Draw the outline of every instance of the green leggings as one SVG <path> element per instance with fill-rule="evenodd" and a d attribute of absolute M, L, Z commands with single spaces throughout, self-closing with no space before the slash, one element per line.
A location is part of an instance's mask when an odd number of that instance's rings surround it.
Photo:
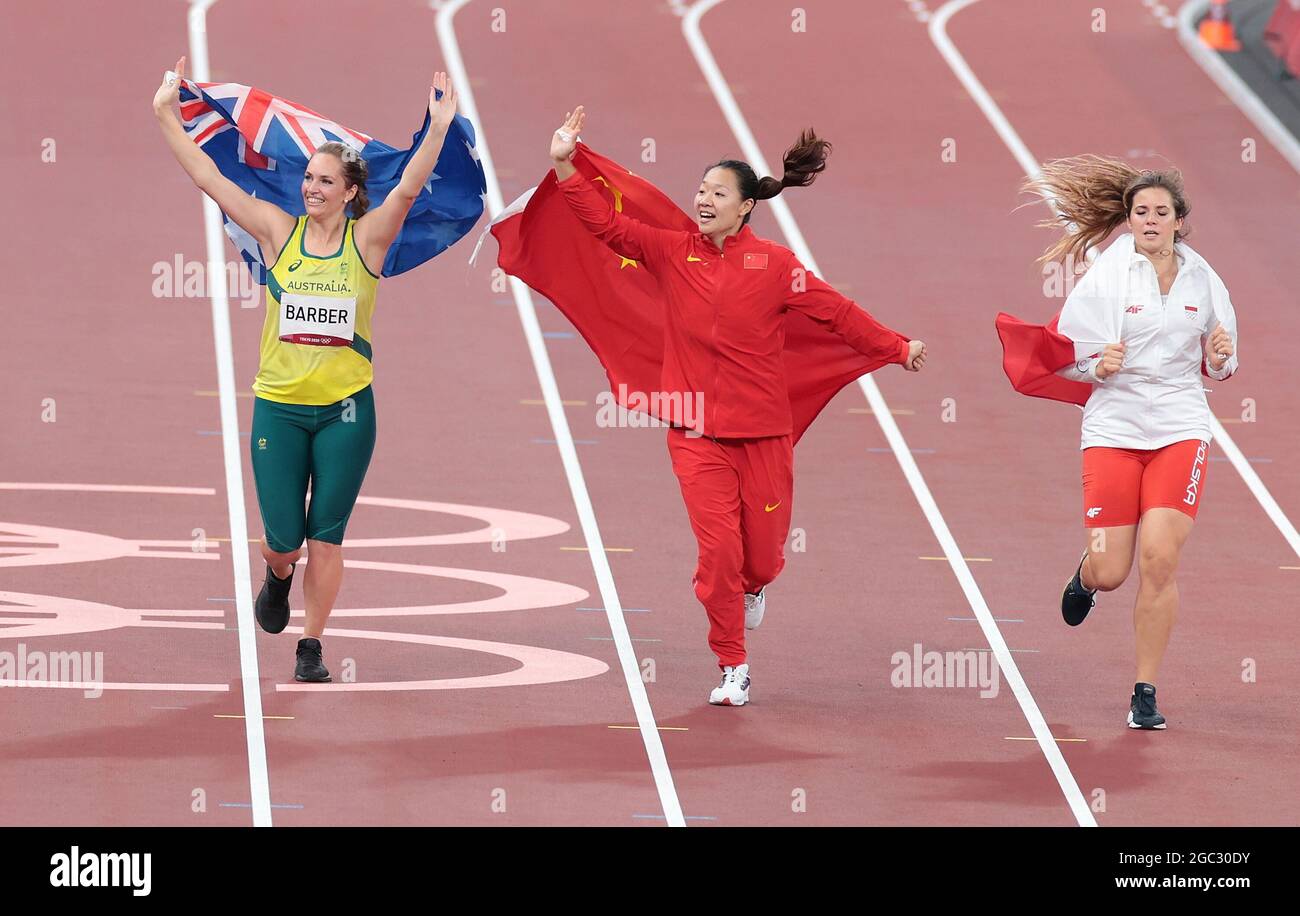
<path fill-rule="evenodd" d="M 255 397 L 250 446 L 257 495 L 268 548 L 279 553 L 293 552 L 303 544 L 304 537 L 340 545 L 372 456 L 376 435 L 376 424 L 373 393 L 369 386 L 340 401 L 326 406 L 294 405 Z M 310 506 L 305 508 L 309 481 L 312 488 Z"/>

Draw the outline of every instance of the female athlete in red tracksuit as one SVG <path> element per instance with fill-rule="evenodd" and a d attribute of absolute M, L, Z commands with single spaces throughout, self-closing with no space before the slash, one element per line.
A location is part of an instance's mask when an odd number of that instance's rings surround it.
<path fill-rule="evenodd" d="M 764 610 L 763 588 L 777 577 L 784 564 L 783 547 L 790 526 L 793 480 L 792 419 L 782 357 L 784 338 L 783 311 L 792 308 L 806 313 L 865 355 L 918 371 L 925 360 L 925 345 L 890 330 L 803 267 L 790 250 L 756 236 L 746 225 L 757 200 L 771 198 L 788 186 L 807 186 L 823 168 L 829 144 L 807 131 L 786 155 L 784 179 L 758 178 L 744 162 L 722 161 L 705 172 L 695 199 L 698 234 L 649 226 L 615 211 L 569 161 L 585 116 L 580 105 L 552 137 L 551 152 L 559 188 L 576 216 L 615 252 L 644 264 L 664 293 L 666 309 L 662 389 L 701 403 L 700 422 L 690 430 L 674 426 L 667 437 L 670 455 L 699 547 L 694 591 L 710 617 L 709 641 L 724 675 L 709 701 L 716 705 L 742 705 L 748 701 L 749 675 L 743 630 L 758 626 Z"/>

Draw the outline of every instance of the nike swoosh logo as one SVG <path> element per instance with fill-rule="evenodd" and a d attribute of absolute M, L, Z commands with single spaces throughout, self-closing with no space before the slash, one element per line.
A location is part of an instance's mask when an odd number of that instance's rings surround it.
<path fill-rule="evenodd" d="M 688 263 L 693 262 L 702 262 L 702 259 L 688 255 L 687 259 L 686 259 Z"/>
<path fill-rule="evenodd" d="M 779 501 L 773 505 L 765 505 L 765 512 L 772 512 L 781 505 L 781 501 Z"/>

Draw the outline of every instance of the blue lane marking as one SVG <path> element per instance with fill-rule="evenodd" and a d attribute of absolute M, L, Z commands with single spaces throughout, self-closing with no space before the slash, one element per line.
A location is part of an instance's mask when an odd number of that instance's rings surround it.
<path fill-rule="evenodd" d="M 550 439 L 535 438 L 530 441 L 536 444 L 558 444 L 556 440 Z M 598 440 L 586 440 L 576 439 L 574 441 L 575 445 L 591 445 L 598 444 Z"/>
<path fill-rule="evenodd" d="M 270 808 L 295 809 L 303 809 L 305 805 L 299 804 L 279 804 L 271 803 Z M 246 808 L 251 808 L 251 803 L 219 803 L 219 807 Z"/>
<path fill-rule="evenodd" d="M 657 819 L 661 820 L 665 819 L 665 815 L 632 814 L 632 817 L 636 819 Z M 715 821 L 719 819 L 714 816 L 685 816 L 684 820 L 708 820 Z"/>
<path fill-rule="evenodd" d="M 936 450 L 932 448 L 910 448 L 912 454 L 934 454 Z M 892 449 L 888 447 L 870 447 L 865 450 L 872 453 L 892 453 Z"/>
<path fill-rule="evenodd" d="M 651 609 L 628 608 L 621 609 L 626 613 L 649 613 Z M 607 609 L 602 608 L 582 607 L 578 607 L 574 610 L 580 611 L 603 612 Z"/>
<path fill-rule="evenodd" d="M 570 339 L 576 335 L 572 332 L 567 332 L 561 331 L 559 332 L 543 332 L 542 336 L 545 338 L 556 339 Z"/>

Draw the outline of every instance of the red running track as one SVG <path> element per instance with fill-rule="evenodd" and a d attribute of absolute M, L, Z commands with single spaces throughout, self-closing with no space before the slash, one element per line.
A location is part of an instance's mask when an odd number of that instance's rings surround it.
<path fill-rule="evenodd" d="M 1030 209 L 1012 213 L 1020 170 L 903 3 L 867 18 L 854 3 L 808 3 L 808 32 L 791 33 L 788 5 L 723 2 L 703 18 L 704 35 L 770 161 L 806 121 L 837 143 L 830 170 L 788 201 L 827 277 L 893 327 L 928 341 L 934 358 L 919 377 L 887 368 L 876 377 L 965 556 L 1000 627 L 1086 799 L 1105 790 L 1098 824 L 1295 823 L 1294 679 L 1284 655 L 1298 633 L 1282 597 L 1299 563 L 1229 464 L 1217 461 L 1181 576 L 1184 609 L 1160 683 L 1169 732 L 1130 734 L 1121 721 L 1131 675 L 1131 585 L 1105 599 L 1087 627 L 1067 631 L 1053 605 L 1079 545 L 1077 414 L 1013 395 L 999 372 L 993 313 L 1051 314 L 1033 259 L 1045 243 Z M 243 709 L 233 603 L 233 581 L 227 540 L 195 555 L 193 530 L 229 537 L 208 299 L 151 296 L 154 263 L 204 258 L 200 200 L 158 142 L 147 106 L 159 72 L 186 49 L 185 21 L 174 4 L 149 3 L 136 20 L 65 19 L 59 49 L 77 48 L 82 73 L 114 73 L 98 89 L 104 115 L 136 128 L 106 149 L 90 142 L 88 116 L 68 102 L 83 84 L 56 66 L 49 12 L 21 11 L 3 40 L 6 76 L 37 79 L 49 96 L 5 98 L 23 235 L 13 240 L 20 297 L 48 299 L 46 277 L 60 277 L 59 304 L 12 314 L 24 343 L 5 413 L 4 481 L 195 487 L 206 492 L 162 495 L 3 490 L 1 523 L 171 541 L 179 560 L 137 556 L 5 569 L 4 591 L 37 595 L 70 618 L 75 601 L 127 609 L 220 611 L 221 617 L 170 618 L 222 628 L 128 627 L 23 638 L 30 651 L 103 651 L 105 681 L 223 685 L 203 691 L 22 689 L 2 694 L 14 736 L 3 751 L 3 807 L 12 823 L 249 824 L 247 745 Z M 583 537 L 512 299 L 490 287 L 488 257 L 467 269 L 469 239 L 432 263 L 382 285 L 375 347 L 380 437 L 364 496 L 478 508 L 512 532 L 502 553 L 485 542 L 364 546 L 348 551 L 350 568 L 334 623 L 373 637 L 326 636 L 327 663 L 356 684 L 289 692 L 293 637 L 256 635 L 275 824 L 657 824 L 664 815 L 637 730 L 631 706 L 603 613 Z M 695 551 L 659 430 L 598 428 L 594 403 L 605 382 L 593 358 L 552 306 L 536 297 L 543 332 L 566 408 L 605 545 L 639 660 L 654 662 L 649 695 L 688 824 L 1075 824 L 1037 744 L 1012 693 L 892 688 L 893 652 L 987 647 L 964 597 L 932 532 L 856 385 L 838 396 L 799 447 L 795 523 L 807 538 L 770 594 L 769 618 L 753 638 L 754 704 L 740 711 L 704 705 L 716 674 L 689 579 Z M 1257 164 L 1240 165 L 1240 139 L 1252 130 L 1143 8 L 1112 10 L 1106 35 L 1090 34 L 1085 4 L 984 0 L 953 18 L 949 33 L 1036 156 L 1157 150 L 1187 173 L 1197 244 L 1232 288 L 1247 348 L 1242 373 L 1214 394 L 1215 412 L 1231 420 L 1242 397 L 1255 397 L 1259 422 L 1228 427 L 1291 519 L 1297 518 L 1296 415 L 1282 343 L 1297 322 L 1280 290 L 1286 218 L 1258 203 L 1294 193 L 1297 177 L 1264 146 Z M 740 151 L 667 5 L 553 1 L 508 7 L 506 31 L 493 31 L 492 4 L 469 3 L 454 26 L 507 202 L 545 174 L 547 135 L 575 102 L 591 111 L 587 140 L 687 203 L 703 165 Z M 253 83 L 397 143 L 417 125 L 424 81 L 437 67 L 433 13 L 414 3 L 363 16 L 361 3 L 330 3 L 328 16 L 300 17 L 287 5 L 221 0 L 207 14 L 213 78 Z M 413 538 L 483 526 L 456 515 L 371 504 L 357 508 L 349 538 Z M 587 677 L 558 683 L 442 689 L 356 690 L 357 685 L 506 675 L 520 663 L 482 650 L 486 641 Z M 258 307 L 231 309 L 237 388 L 248 392 L 262 317 Z M 48 557 L 55 532 L 7 527 L 9 558 Z M 493 599 L 504 573 L 525 607 L 491 613 L 446 613 L 447 605 Z M 383 71 L 307 66 L 317 48 L 343 48 L 357 60 L 384 60 Z M 125 199 L 129 234 L 85 202 L 86 194 Z M 1078 73 L 1087 90 L 1059 100 L 1041 73 Z M 1153 68 L 1173 74 L 1160 101 L 1132 90 Z M 261 536 L 247 466 L 242 469 L 251 538 Z M 434 609 L 434 613 L 354 617 L 345 609 Z M 767 205 L 754 229 L 781 239 Z M 41 138 L 57 140 L 57 162 L 40 162 Z M 1241 682 L 1242 659 L 1258 663 L 1258 683 Z M 957 162 L 940 162 L 943 138 L 957 141 Z M 640 162 L 643 138 L 654 138 L 657 162 Z M 42 423 L 43 398 L 55 398 L 57 422 Z M 943 399 L 954 398 L 958 422 L 942 422 Z M 247 430 L 252 400 L 239 396 L 240 428 Z M 582 54 L 558 55 L 583 33 Z"/>

